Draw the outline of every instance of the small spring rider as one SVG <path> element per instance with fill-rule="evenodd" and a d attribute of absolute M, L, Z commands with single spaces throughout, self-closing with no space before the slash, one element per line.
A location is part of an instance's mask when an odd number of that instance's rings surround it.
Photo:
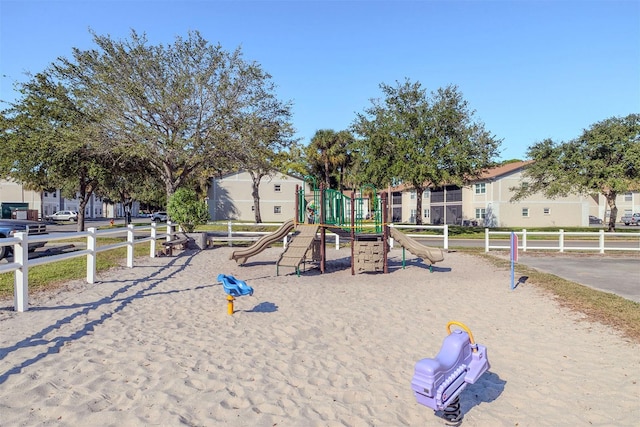
<path fill-rule="evenodd" d="M 227 311 L 229 315 L 233 315 L 234 311 L 234 302 L 235 298 L 240 296 L 253 294 L 253 288 L 248 285 L 244 281 L 237 279 L 233 276 L 229 275 L 219 274 L 217 277 L 218 282 L 221 282 L 224 290 L 227 295 Z"/>
<path fill-rule="evenodd" d="M 486 347 L 475 343 L 471 332 L 463 323 L 452 321 L 447 324 L 448 335 L 444 340 L 441 348 L 435 359 L 424 358 L 415 364 L 415 372 L 411 384 L 418 403 L 429 407 L 436 411 L 443 411 L 443 417 L 448 424 L 458 425 L 462 422 L 463 415 L 460 410 L 459 396 L 468 384 L 474 384 L 482 374 L 490 368 Z M 461 327 L 464 331 L 458 329 L 451 331 L 452 324 Z"/>

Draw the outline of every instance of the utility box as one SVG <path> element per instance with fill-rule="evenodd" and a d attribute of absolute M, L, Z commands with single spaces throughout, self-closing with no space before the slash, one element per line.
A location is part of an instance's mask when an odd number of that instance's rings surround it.
<path fill-rule="evenodd" d="M 14 219 L 22 220 L 39 221 L 39 214 L 38 210 L 32 209 L 15 209 L 12 211 L 11 218 Z"/>

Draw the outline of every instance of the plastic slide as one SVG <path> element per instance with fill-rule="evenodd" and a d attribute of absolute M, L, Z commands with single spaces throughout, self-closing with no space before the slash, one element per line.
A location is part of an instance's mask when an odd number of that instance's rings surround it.
<path fill-rule="evenodd" d="M 293 218 L 292 220 L 287 221 L 277 230 L 273 233 L 263 236 L 252 245 L 246 248 L 235 250 L 230 256 L 229 260 L 235 260 L 238 264 L 242 264 L 246 263 L 247 259 L 258 254 L 274 243 L 282 239 L 294 228 L 295 224 Z"/>
<path fill-rule="evenodd" d="M 236 297 L 253 294 L 253 288 L 248 285 L 243 281 L 238 279 L 233 276 L 229 275 L 220 274 L 217 276 L 217 280 L 222 283 L 225 292 L 229 295 Z"/>
<path fill-rule="evenodd" d="M 444 260 L 444 256 L 443 251 L 439 248 L 425 246 L 393 227 L 388 227 L 390 236 L 403 247 L 416 256 L 427 260 L 432 264 L 439 262 Z"/>

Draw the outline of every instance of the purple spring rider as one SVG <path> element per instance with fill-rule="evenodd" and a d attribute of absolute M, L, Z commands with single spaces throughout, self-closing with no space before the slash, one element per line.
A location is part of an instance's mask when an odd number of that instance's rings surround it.
<path fill-rule="evenodd" d="M 444 340 L 441 348 L 435 359 L 422 359 L 415 364 L 415 372 L 411 384 L 418 403 L 429 407 L 436 411 L 443 411 L 443 418 L 452 425 L 460 425 L 463 415 L 460 410 L 459 396 L 468 384 L 474 384 L 482 374 L 490 368 L 485 347 L 474 343 L 473 336 L 468 328 L 460 322 L 451 321 L 447 325 L 448 336 Z M 451 332 L 450 325 L 456 325 L 465 329 Z"/>

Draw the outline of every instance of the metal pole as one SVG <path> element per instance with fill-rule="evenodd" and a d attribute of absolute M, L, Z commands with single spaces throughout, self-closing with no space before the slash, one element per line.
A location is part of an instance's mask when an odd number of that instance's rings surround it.
<path fill-rule="evenodd" d="M 350 226 L 351 244 L 351 274 L 355 276 L 355 256 L 354 258 L 355 252 L 355 192 L 352 191 L 351 196 L 351 219 L 350 223 L 351 227 Z"/>

